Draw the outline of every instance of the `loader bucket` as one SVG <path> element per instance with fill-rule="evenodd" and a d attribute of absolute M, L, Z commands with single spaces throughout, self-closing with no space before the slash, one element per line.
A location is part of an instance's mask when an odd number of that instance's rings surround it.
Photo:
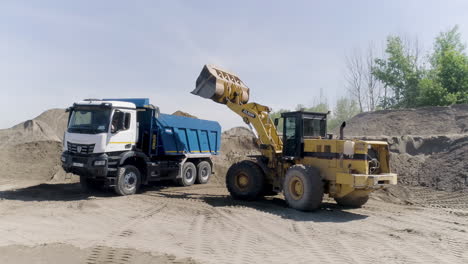
<path fill-rule="evenodd" d="M 218 67 L 211 65 L 205 65 L 196 81 L 196 88 L 191 93 L 214 101 L 219 103 L 224 104 L 228 101 L 235 101 L 238 103 L 244 104 L 248 102 L 249 98 L 249 88 L 235 75 L 225 70 L 223 70 Z"/>

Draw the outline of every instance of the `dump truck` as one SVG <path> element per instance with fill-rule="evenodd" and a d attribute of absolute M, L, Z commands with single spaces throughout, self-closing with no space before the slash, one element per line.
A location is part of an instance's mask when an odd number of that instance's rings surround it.
<path fill-rule="evenodd" d="M 89 99 L 75 103 L 68 109 L 69 115 L 68 126 L 63 138 L 63 152 L 61 156 L 62 165 L 65 171 L 79 175 L 81 185 L 84 189 L 108 187 L 113 188 L 118 195 L 130 195 L 136 193 L 141 185 L 163 180 L 173 180 L 183 186 L 189 186 L 195 183 L 203 184 L 208 182 L 213 172 L 213 164 L 211 157 L 219 153 L 221 141 L 221 128 L 218 122 L 160 113 L 159 108 L 150 104 L 147 98 L 129 99 Z"/>
<path fill-rule="evenodd" d="M 257 140 L 261 155 L 248 157 L 244 160 L 234 164 L 227 170 L 226 185 L 233 199 L 254 200 L 262 196 L 283 192 L 287 205 L 298 210 L 311 211 L 320 208 L 324 194 L 335 199 L 340 206 L 359 207 L 368 202 L 369 194 L 374 190 L 397 183 L 397 175 L 390 170 L 389 147 L 386 142 L 351 139 L 344 139 L 344 122 L 341 127 L 339 139 L 327 133 L 327 113 L 300 111 L 282 113 L 280 118 L 272 122 L 270 116 L 271 108 L 254 102 L 249 102 L 250 90 L 239 77 L 228 71 L 213 65 L 205 65 L 196 81 L 196 87 L 191 93 L 224 105 L 240 116 L 245 123 L 256 130 Z M 277 125 L 283 123 L 282 135 L 279 135 Z"/>

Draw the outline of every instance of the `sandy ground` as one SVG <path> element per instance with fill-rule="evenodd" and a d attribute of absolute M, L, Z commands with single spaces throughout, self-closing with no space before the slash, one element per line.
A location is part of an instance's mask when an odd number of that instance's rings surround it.
<path fill-rule="evenodd" d="M 347 209 L 338 207 L 332 200 L 326 200 L 322 209 L 311 214 L 288 209 L 282 197 L 278 196 L 255 202 L 245 202 L 233 201 L 227 194 L 225 188 L 210 184 L 188 187 L 169 187 L 155 186 L 146 188 L 141 194 L 125 197 L 116 197 L 110 192 L 82 193 L 77 183 L 56 183 L 17 188 L 4 188 L 0 193 L 0 263 L 246 263 L 468 263 L 468 193 L 439 192 L 424 188 L 405 189 L 411 193 L 411 202 L 392 203 L 385 201 L 385 195 L 377 195 L 362 209 Z"/>

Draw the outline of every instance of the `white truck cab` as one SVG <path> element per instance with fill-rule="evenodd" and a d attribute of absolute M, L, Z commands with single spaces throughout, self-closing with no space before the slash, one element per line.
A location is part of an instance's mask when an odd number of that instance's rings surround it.
<path fill-rule="evenodd" d="M 69 122 L 63 141 L 62 166 L 65 171 L 79 175 L 81 184 L 86 189 L 97 187 L 113 187 L 117 194 L 124 195 L 134 194 L 141 184 L 146 184 L 150 182 L 170 179 L 178 182 L 182 185 L 187 186 L 197 183 L 206 183 L 212 173 L 212 166 L 211 155 L 217 155 L 220 147 L 220 138 L 221 128 L 217 122 L 162 114 L 159 113 L 159 109 L 150 104 L 148 98 L 129 98 L 125 99 L 88 99 L 75 103 L 69 109 Z"/>

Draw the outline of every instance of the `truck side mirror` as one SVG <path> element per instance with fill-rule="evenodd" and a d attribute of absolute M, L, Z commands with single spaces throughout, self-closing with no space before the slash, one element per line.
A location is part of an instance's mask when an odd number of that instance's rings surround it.
<path fill-rule="evenodd" d="M 276 128 L 277 127 L 279 123 L 279 118 L 275 118 L 274 120 L 274 124 Z"/>

